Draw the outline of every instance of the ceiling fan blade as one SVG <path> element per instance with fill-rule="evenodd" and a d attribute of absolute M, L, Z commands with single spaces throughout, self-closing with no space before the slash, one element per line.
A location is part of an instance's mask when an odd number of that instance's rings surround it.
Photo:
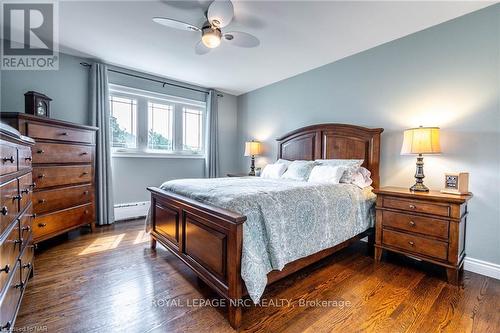
<path fill-rule="evenodd" d="M 228 0 L 216 0 L 211 3 L 208 9 L 207 15 L 209 22 L 216 26 L 220 28 L 227 26 L 233 18 L 234 14 L 234 8 L 232 2 Z"/>
<path fill-rule="evenodd" d="M 229 42 L 229 44 L 241 47 L 249 48 L 256 47 L 261 44 L 258 38 L 248 33 L 243 32 L 233 31 L 234 32 L 229 32 L 224 34 L 223 36 L 225 41 Z"/>
<path fill-rule="evenodd" d="M 195 47 L 195 53 L 198 55 L 203 55 L 208 53 L 212 50 L 211 49 L 207 47 L 203 44 L 201 40 L 200 40 Z"/>
<path fill-rule="evenodd" d="M 197 31 L 197 32 L 201 31 L 201 29 L 191 24 L 177 20 L 169 18 L 159 17 L 153 17 L 153 22 L 172 28 L 183 30 L 193 31 Z"/>

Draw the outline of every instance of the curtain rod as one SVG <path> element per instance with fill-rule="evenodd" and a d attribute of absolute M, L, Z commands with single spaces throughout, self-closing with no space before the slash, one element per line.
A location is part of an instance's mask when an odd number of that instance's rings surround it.
<path fill-rule="evenodd" d="M 161 83 L 164 88 L 166 84 L 167 85 L 168 85 L 184 89 L 186 89 L 199 92 L 206 94 L 208 94 L 208 92 L 203 90 L 184 86 L 182 85 L 171 83 L 147 77 L 134 74 L 128 73 L 113 69 L 108 69 L 108 71 L 133 77 L 137 78 L 151 81 L 159 83 Z M 84 62 L 80 62 L 80 66 L 81 65 L 85 67 L 92 67 L 92 65 L 88 63 Z M 223 95 L 221 94 L 217 94 L 218 97 L 223 97 Z"/>

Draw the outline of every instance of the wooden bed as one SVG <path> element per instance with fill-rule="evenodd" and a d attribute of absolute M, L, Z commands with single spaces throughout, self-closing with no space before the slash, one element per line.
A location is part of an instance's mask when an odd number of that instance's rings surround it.
<path fill-rule="evenodd" d="M 246 217 L 230 211 L 198 202 L 186 197 L 154 187 L 148 188 L 151 193 L 151 247 L 155 249 L 157 241 L 169 250 L 187 265 L 208 285 L 229 301 L 229 322 L 234 329 L 238 329 L 241 323 L 242 309 L 237 302 L 247 294 L 245 286 L 240 274 L 243 236 L 243 227 Z M 375 188 L 379 185 L 380 135 L 383 129 L 379 128 L 371 129 L 358 126 L 342 124 L 319 124 L 298 129 L 278 138 L 278 158 L 290 160 L 343 159 L 364 159 L 363 166 L 370 170 Z M 273 271 L 268 274 L 268 285 L 305 267 L 373 233 L 371 229 L 333 247 L 287 264 L 282 271 Z"/>

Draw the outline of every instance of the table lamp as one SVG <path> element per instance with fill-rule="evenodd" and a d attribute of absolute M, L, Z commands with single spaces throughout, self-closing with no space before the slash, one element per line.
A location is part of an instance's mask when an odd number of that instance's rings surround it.
<path fill-rule="evenodd" d="M 415 176 L 416 182 L 410 189 L 410 191 L 421 192 L 428 192 L 429 190 L 423 183 L 424 174 L 423 167 L 423 154 L 439 154 L 441 151 L 440 146 L 439 131 L 439 127 L 421 127 L 408 129 L 404 131 L 404 138 L 401 151 L 401 155 L 417 155 L 416 170 Z"/>
<path fill-rule="evenodd" d="M 255 176 L 255 156 L 260 155 L 261 153 L 261 143 L 257 141 L 251 140 L 253 141 L 247 142 L 245 144 L 245 149 L 244 156 L 250 156 L 251 158 L 251 165 L 250 169 L 249 176 Z"/>

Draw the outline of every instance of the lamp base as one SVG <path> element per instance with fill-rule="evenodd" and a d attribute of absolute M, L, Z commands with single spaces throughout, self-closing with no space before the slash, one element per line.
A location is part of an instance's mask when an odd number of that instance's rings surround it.
<path fill-rule="evenodd" d="M 255 170 L 255 157 L 253 154 L 251 157 L 251 165 L 250 169 L 249 176 L 254 176 L 256 175 Z"/>
<path fill-rule="evenodd" d="M 422 183 L 416 183 L 408 189 L 413 192 L 429 192 L 429 188 L 428 188 Z"/>
<path fill-rule="evenodd" d="M 410 191 L 417 192 L 429 192 L 429 188 L 426 187 L 423 183 L 423 179 L 425 178 L 423 168 L 424 165 L 423 160 L 422 154 L 419 154 L 417 158 L 416 167 L 416 171 L 415 176 L 416 182 L 411 188 L 410 186 Z"/>

